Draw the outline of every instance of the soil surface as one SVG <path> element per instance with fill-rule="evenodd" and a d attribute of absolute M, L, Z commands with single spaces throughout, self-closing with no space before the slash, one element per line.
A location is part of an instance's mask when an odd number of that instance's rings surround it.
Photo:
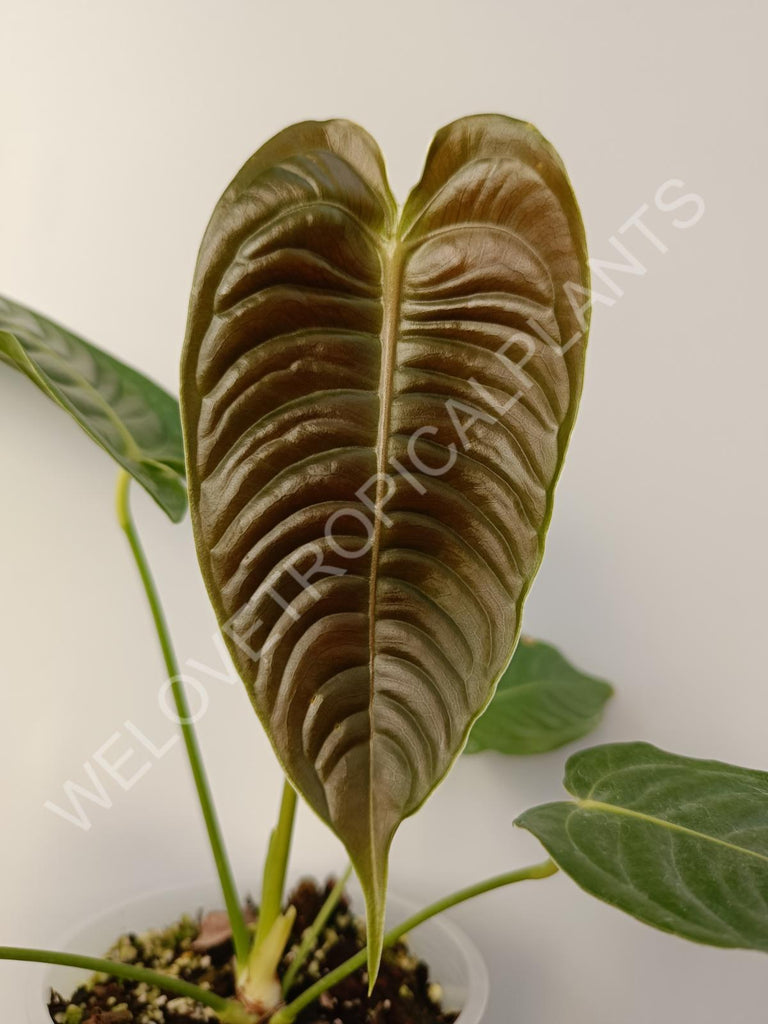
<path fill-rule="evenodd" d="M 381 970 L 371 998 L 367 998 L 367 971 L 361 970 L 346 979 L 297 1016 L 297 1024 L 452 1024 L 458 1015 L 441 1010 L 442 988 L 430 979 L 427 966 L 410 953 L 405 942 L 384 951 Z M 121 936 L 107 955 L 111 959 L 143 966 L 171 974 L 227 997 L 234 995 L 233 948 L 226 919 L 219 911 L 205 916 L 185 917 L 168 928 Z M 96 975 L 67 999 L 52 991 L 49 1009 L 54 1024 L 217 1024 L 216 1012 L 186 998 L 175 997 L 150 986 Z M 351 914 L 346 898 L 342 898 L 323 932 L 315 952 L 306 961 L 288 995 L 288 1001 L 365 946 L 364 922 Z M 304 881 L 288 896 L 297 913 L 292 935 L 278 973 L 284 975 L 306 928 L 311 924 L 334 883 L 330 879 L 323 890 L 313 881 Z M 256 917 L 256 908 L 250 905 L 246 908 L 251 921 Z"/>

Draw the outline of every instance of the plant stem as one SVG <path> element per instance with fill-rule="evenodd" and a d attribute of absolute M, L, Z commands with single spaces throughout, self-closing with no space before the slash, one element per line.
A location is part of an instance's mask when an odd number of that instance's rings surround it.
<path fill-rule="evenodd" d="M 261 899 L 255 945 L 258 948 L 264 940 L 281 912 L 287 868 L 294 826 L 297 801 L 296 793 L 286 778 L 284 783 L 278 822 L 270 837 L 264 869 Z"/>
<path fill-rule="evenodd" d="M 498 876 L 459 891 L 432 904 L 408 918 L 401 924 L 386 934 L 384 938 L 384 948 L 391 946 L 404 935 L 432 917 L 458 904 L 488 891 L 524 880 L 544 878 L 553 874 L 559 869 L 550 859 L 542 863 Z M 291 1024 L 299 1013 L 325 992 L 365 965 L 367 961 L 367 949 L 363 949 L 323 977 L 294 1000 L 276 1013 L 271 1019 L 272 1024 Z"/>
<path fill-rule="evenodd" d="M 140 983 L 143 982 L 182 997 L 188 997 L 211 1008 L 221 1015 L 226 1015 L 233 1001 L 217 995 L 207 990 L 175 977 L 143 967 L 90 956 L 46 950 L 1 946 L 0 951 L 0 959 L 53 964 L 81 968 L 94 973 L 98 973 Z"/>
<path fill-rule="evenodd" d="M 247 961 L 251 938 L 243 915 L 230 864 L 225 848 L 202 757 L 161 602 L 131 514 L 129 499 L 130 476 L 122 470 L 118 480 L 116 500 L 118 521 L 126 535 L 144 587 L 162 652 L 185 746 L 232 930 L 237 965 L 244 965 Z"/>
<path fill-rule="evenodd" d="M 352 871 L 351 863 L 342 876 L 338 879 L 312 924 L 305 930 L 300 944 L 289 967 L 282 980 L 282 991 L 285 996 L 290 990 L 300 969 L 315 946 L 321 933 L 334 909 L 337 905 Z"/>

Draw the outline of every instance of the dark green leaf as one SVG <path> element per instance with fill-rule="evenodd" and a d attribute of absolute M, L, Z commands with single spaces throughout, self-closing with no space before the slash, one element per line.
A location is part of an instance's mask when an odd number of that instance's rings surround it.
<path fill-rule="evenodd" d="M 8 299 L 0 297 L 0 359 L 20 370 L 47 395 L 74 418 L 89 436 L 115 459 L 157 502 L 175 523 L 183 518 L 187 503 L 184 479 L 184 457 L 178 403 L 170 394 L 144 376 L 55 323 Z"/>
<path fill-rule="evenodd" d="M 591 894 L 658 928 L 698 942 L 727 947 L 744 947 L 768 952 L 768 773 L 670 754 L 643 742 L 601 746 L 575 754 L 567 763 L 565 785 L 576 801 L 545 804 L 525 812 L 516 822 L 538 837 L 559 867 Z"/>
<path fill-rule="evenodd" d="M 501 678 L 491 703 L 472 728 L 465 753 L 494 750 L 511 755 L 533 754 L 551 750 L 585 735 L 597 726 L 613 689 L 607 682 L 581 672 L 568 662 L 554 646 L 522 636 L 511 662 Z"/>
<path fill-rule="evenodd" d="M 418 808 L 451 767 L 515 647 L 523 602 L 541 559 L 555 486 L 579 401 L 588 328 L 579 308 L 589 284 L 585 242 L 578 208 L 558 154 L 532 126 L 503 116 L 465 117 L 438 132 L 421 178 L 399 215 L 375 140 L 349 121 L 305 122 L 282 131 L 249 159 L 218 202 L 201 247 L 193 288 L 182 372 L 182 410 L 188 447 L 191 512 L 202 570 L 236 665 L 290 780 L 344 841 L 366 892 L 373 976 L 380 952 L 389 847 L 399 823 Z"/>

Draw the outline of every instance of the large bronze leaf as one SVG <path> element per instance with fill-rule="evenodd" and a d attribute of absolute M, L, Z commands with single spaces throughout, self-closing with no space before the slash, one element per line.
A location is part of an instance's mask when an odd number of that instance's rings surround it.
<path fill-rule="evenodd" d="M 372 967 L 378 962 L 390 840 L 401 821 L 416 810 L 452 765 L 514 651 L 522 603 L 540 561 L 556 481 L 577 407 L 585 348 L 583 303 L 589 282 L 583 228 L 567 177 L 556 153 L 530 124 L 488 114 L 459 120 L 438 132 L 422 176 L 398 218 L 379 150 L 369 134 L 347 121 L 298 124 L 275 136 L 246 163 L 215 208 L 198 257 L 183 364 L 182 395 L 192 515 L 203 573 L 237 667 L 290 780 L 345 843 L 367 893 Z"/>

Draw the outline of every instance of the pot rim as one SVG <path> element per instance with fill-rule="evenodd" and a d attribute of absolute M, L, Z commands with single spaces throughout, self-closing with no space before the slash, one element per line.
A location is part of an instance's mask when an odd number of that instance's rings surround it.
<path fill-rule="evenodd" d="M 222 902 L 218 882 L 208 878 L 185 884 L 153 888 L 141 893 L 127 897 L 89 915 L 60 934 L 53 948 L 61 950 L 70 949 L 82 934 L 113 918 L 119 918 L 129 908 L 175 900 L 190 906 L 185 913 L 193 914 L 210 904 Z M 419 954 L 418 934 L 421 929 L 430 929 L 456 950 L 464 963 L 469 981 L 465 1001 L 454 1024 L 480 1024 L 487 1005 L 490 985 L 487 967 L 478 949 L 462 928 L 443 913 L 425 922 L 407 936 L 410 946 Z M 26 985 L 27 1016 L 31 1024 L 50 1024 L 46 1001 L 50 990 L 49 977 L 54 965 L 37 963 L 32 966 Z M 420 905 L 391 891 L 387 897 L 387 907 L 402 919 L 421 909 Z M 348 887 L 352 903 L 359 906 L 361 891 L 355 879 L 350 879 Z M 312 872 L 290 872 L 288 884 L 293 884 L 301 878 L 312 877 Z M 156 927 L 160 925 L 149 921 L 145 927 Z M 120 925 L 116 924 L 115 940 L 119 935 Z M 429 955 L 423 957 L 430 968 Z M 441 984 L 442 979 L 437 975 L 434 980 Z"/>

